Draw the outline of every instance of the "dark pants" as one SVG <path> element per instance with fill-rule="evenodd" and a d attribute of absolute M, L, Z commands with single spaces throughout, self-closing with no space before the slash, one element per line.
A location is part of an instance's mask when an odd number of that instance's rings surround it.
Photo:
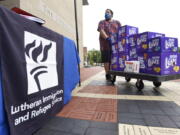
<path fill-rule="evenodd" d="M 109 50 L 101 50 L 101 62 L 104 63 L 110 63 L 111 59 L 111 51 Z"/>

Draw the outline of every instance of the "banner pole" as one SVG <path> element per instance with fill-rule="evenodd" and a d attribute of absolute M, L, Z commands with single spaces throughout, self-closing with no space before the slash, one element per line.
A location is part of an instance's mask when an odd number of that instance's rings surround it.
<path fill-rule="evenodd" d="M 79 39 L 78 26 L 77 13 L 77 8 L 76 4 L 77 6 L 76 0 L 74 0 L 74 6 L 75 16 L 75 20 L 76 34 L 76 39 L 77 45 L 78 55 L 79 53 Z M 78 62 L 78 67 L 80 79 L 79 82 L 79 86 L 81 86 L 81 78 L 80 74 L 81 76 L 80 71 L 80 65 Z"/>

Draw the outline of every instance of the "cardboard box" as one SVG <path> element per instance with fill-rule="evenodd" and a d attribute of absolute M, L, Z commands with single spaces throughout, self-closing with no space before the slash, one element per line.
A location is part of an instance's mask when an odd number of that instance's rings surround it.
<path fill-rule="evenodd" d="M 177 38 L 165 37 L 155 37 L 157 38 L 153 38 L 149 40 L 148 45 L 148 52 L 177 52 L 178 50 L 178 40 Z"/>
<path fill-rule="evenodd" d="M 119 69 L 119 65 L 118 61 L 119 57 L 118 53 L 114 54 L 112 54 L 111 61 L 111 70 L 118 71 Z"/>
<path fill-rule="evenodd" d="M 128 72 L 140 73 L 139 72 L 139 70 L 140 66 L 139 61 L 125 61 L 125 70 L 123 71 Z"/>
<path fill-rule="evenodd" d="M 117 54 L 112 54 L 111 61 L 111 70 L 118 71 L 124 71 L 125 67 L 125 61 L 128 60 L 129 60 L 129 58 L 128 53 L 115 53 Z"/>
<path fill-rule="evenodd" d="M 180 53 L 178 51 L 178 61 L 177 65 L 178 65 L 177 69 L 175 70 L 175 74 L 180 74 Z M 178 68 L 179 66 L 179 70 L 178 72 Z"/>
<path fill-rule="evenodd" d="M 118 44 L 113 44 L 112 46 L 111 44 L 112 54 L 114 54 L 118 53 Z"/>
<path fill-rule="evenodd" d="M 175 74 L 179 73 L 179 66 L 178 53 L 148 53 L 147 70 L 148 73 L 153 74 L 160 75 Z"/>
<path fill-rule="evenodd" d="M 111 45 L 117 44 L 118 42 L 118 33 L 113 33 L 112 35 L 111 33 L 110 40 Z"/>
<path fill-rule="evenodd" d="M 130 61 L 131 60 L 135 60 L 136 61 L 138 56 L 136 47 L 130 47 L 128 53 Z"/>
<path fill-rule="evenodd" d="M 130 60 L 132 60 L 136 61 L 137 59 L 138 54 L 137 53 L 137 40 L 138 34 L 134 34 L 134 35 L 129 36 L 128 40 L 129 46 L 129 52 L 128 50 L 129 54 Z"/>
<path fill-rule="evenodd" d="M 127 25 L 123 26 L 119 28 L 119 32 L 118 33 L 120 34 L 118 34 L 120 38 L 123 37 L 127 37 L 134 34 L 138 34 L 138 28 L 136 27 L 131 26 Z"/>
<path fill-rule="evenodd" d="M 118 42 L 118 51 L 121 53 L 128 52 L 129 46 L 128 42 L 128 38 L 126 37 L 122 38 L 120 38 Z"/>
<path fill-rule="evenodd" d="M 152 32 L 146 32 L 138 34 L 137 41 L 137 51 L 140 52 L 147 52 L 148 50 L 148 43 L 149 39 L 157 37 L 161 37 L 166 35 L 164 34 Z"/>
<path fill-rule="evenodd" d="M 129 47 L 136 47 L 138 34 L 136 34 L 129 36 L 128 39 Z"/>
<path fill-rule="evenodd" d="M 137 57 L 137 59 L 140 63 L 140 73 L 147 73 L 147 66 L 148 54 L 146 53 L 139 53 Z"/>
<path fill-rule="evenodd" d="M 124 71 L 125 67 L 125 61 L 128 61 L 129 60 L 129 56 L 128 53 L 119 53 L 118 63 L 119 65 L 119 71 Z"/>

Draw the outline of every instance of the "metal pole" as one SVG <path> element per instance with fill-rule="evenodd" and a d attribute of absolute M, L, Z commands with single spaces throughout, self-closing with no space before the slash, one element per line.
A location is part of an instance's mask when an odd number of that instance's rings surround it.
<path fill-rule="evenodd" d="M 74 0 L 74 4 L 75 16 L 75 20 L 76 34 L 76 39 L 77 45 L 78 55 L 79 53 L 79 39 L 78 26 L 77 13 L 77 8 L 76 4 L 77 6 L 76 0 Z M 80 64 L 78 64 L 79 76 L 81 75 L 80 72 Z M 79 85 L 80 87 L 81 85 L 81 78 L 80 76 Z"/>

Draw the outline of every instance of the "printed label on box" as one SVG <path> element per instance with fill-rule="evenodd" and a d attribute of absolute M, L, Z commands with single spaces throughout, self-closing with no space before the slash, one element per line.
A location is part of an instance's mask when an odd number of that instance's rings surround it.
<path fill-rule="evenodd" d="M 139 61 L 125 61 L 125 70 L 124 71 L 128 72 L 132 72 L 139 73 Z"/>

